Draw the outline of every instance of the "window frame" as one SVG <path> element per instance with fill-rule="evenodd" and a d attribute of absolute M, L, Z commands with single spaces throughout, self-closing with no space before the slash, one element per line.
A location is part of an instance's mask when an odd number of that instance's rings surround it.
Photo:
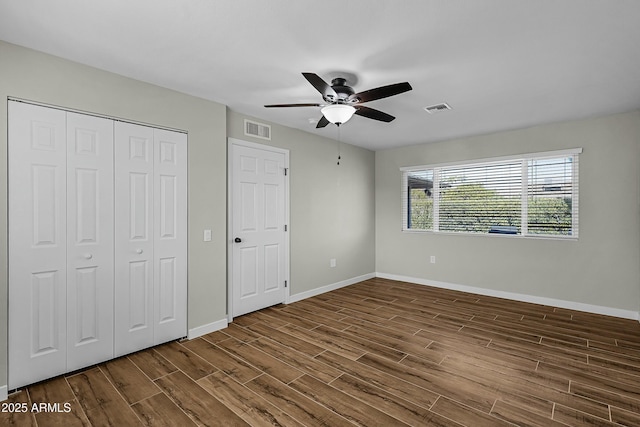
<path fill-rule="evenodd" d="M 401 175 L 401 231 L 408 233 L 426 233 L 448 235 L 507 237 L 513 238 L 578 240 L 579 234 L 579 155 L 583 152 L 583 148 L 573 148 L 571 149 L 559 150 L 470 160 L 444 163 L 400 167 Z M 517 234 L 505 234 L 482 232 L 458 231 L 439 231 L 439 198 L 440 192 L 436 190 L 439 180 L 441 169 L 453 167 L 474 167 L 493 164 L 505 163 L 514 161 L 521 162 L 522 169 L 521 174 L 523 186 L 521 193 L 521 232 Z M 529 232 L 528 227 L 529 179 L 528 170 L 529 161 L 555 158 L 572 157 L 572 167 L 571 210 L 572 226 L 570 235 L 550 234 L 534 234 Z M 409 210 L 407 193 L 408 189 L 408 176 L 410 172 L 424 171 L 433 170 L 433 227 L 429 230 L 425 229 L 409 228 Z"/>

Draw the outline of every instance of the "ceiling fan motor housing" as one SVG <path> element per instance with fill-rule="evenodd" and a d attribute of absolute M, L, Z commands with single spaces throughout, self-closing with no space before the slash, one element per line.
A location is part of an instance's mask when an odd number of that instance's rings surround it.
<path fill-rule="evenodd" d="M 335 103 L 354 103 L 358 101 L 356 98 L 349 100 L 350 96 L 355 94 L 355 91 L 351 87 L 346 85 L 346 79 L 342 78 L 334 78 L 331 82 L 331 87 L 336 93 L 339 96 L 336 98 L 331 94 L 326 95 L 323 97 L 326 102 Z"/>

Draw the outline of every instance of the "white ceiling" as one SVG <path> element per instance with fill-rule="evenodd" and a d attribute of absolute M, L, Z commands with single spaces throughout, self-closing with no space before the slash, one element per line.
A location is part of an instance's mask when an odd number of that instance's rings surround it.
<path fill-rule="evenodd" d="M 304 79 L 300 72 L 315 72 L 327 81 L 341 73 L 355 76 L 354 87 L 357 91 L 408 80 L 413 91 L 366 104 L 398 117 L 388 124 L 356 116 L 341 127 L 341 140 L 376 150 L 632 110 L 640 108 L 640 0 L 269 0 L 0 0 L 0 39 L 227 105 L 233 110 L 262 119 L 337 139 L 338 135 L 334 124 L 316 131 L 314 121 L 322 116 L 318 108 L 264 109 L 264 103 L 322 102 L 320 94 Z M 422 107 L 445 101 L 452 110 L 429 116 Z"/>

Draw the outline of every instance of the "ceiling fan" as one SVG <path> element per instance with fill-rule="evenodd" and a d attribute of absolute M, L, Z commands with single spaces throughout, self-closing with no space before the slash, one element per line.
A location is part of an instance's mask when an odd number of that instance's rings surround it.
<path fill-rule="evenodd" d="M 351 118 L 353 114 L 359 115 L 367 118 L 390 123 L 395 117 L 381 111 L 365 106 L 361 104 L 403 93 L 412 89 L 411 85 L 407 82 L 393 84 L 372 89 L 357 93 L 348 85 L 346 79 L 339 77 L 332 79 L 331 86 L 315 73 L 302 72 L 303 76 L 321 93 L 325 104 L 315 103 L 281 104 L 275 104 L 265 105 L 266 108 L 293 107 L 322 107 L 323 116 L 317 123 L 316 128 L 323 128 L 331 122 L 339 126 Z"/>

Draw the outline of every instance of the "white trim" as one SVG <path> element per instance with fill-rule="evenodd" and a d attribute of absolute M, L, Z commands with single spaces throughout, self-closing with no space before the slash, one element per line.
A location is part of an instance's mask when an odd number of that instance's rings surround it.
<path fill-rule="evenodd" d="M 533 153 L 525 153 L 517 155 L 504 156 L 488 158 L 471 159 L 452 162 L 412 166 L 400 167 L 399 170 L 404 172 L 442 167 L 465 165 L 473 165 L 477 163 L 488 163 L 515 160 L 519 160 L 535 158 L 536 159 L 548 157 L 559 157 L 578 154 L 582 153 L 583 149 L 581 147 L 577 148 Z"/>
<path fill-rule="evenodd" d="M 59 110 L 101 118 L 148 127 L 182 133 L 188 134 L 188 131 L 181 129 L 164 126 L 128 119 L 82 110 L 50 104 L 48 104 L 36 101 L 8 96 L 6 100 L 10 101 L 23 103 Z"/>
<path fill-rule="evenodd" d="M 203 325 L 190 329 L 189 329 L 187 338 L 190 340 L 207 334 L 213 332 L 226 328 L 228 325 L 227 319 L 220 319 L 220 320 L 207 324 Z"/>
<path fill-rule="evenodd" d="M 233 322 L 233 266 L 232 245 L 233 247 L 232 186 L 233 163 L 231 145 L 237 145 L 255 149 L 280 153 L 284 155 L 284 167 L 288 172 L 285 176 L 284 182 L 285 188 L 285 221 L 287 228 L 286 235 L 284 241 L 285 275 L 284 279 L 287 283 L 285 290 L 285 294 L 283 303 L 288 303 L 290 298 L 291 281 L 290 266 L 290 238 L 291 232 L 290 209 L 290 178 L 291 174 L 290 161 L 290 150 L 269 145 L 251 142 L 229 137 L 227 141 L 227 247 L 227 323 Z"/>
<path fill-rule="evenodd" d="M 392 280 L 403 281 L 428 286 L 465 292 L 476 294 L 507 299 L 573 310 L 616 317 L 635 320 L 640 320 L 640 313 L 635 311 L 595 305 L 544 297 L 489 289 L 437 281 L 399 275 L 376 272 L 376 277 Z"/>
<path fill-rule="evenodd" d="M 296 302 L 315 296 L 338 289 L 344 287 L 366 280 L 376 277 L 376 273 L 370 273 L 355 277 L 331 284 L 323 286 L 307 291 L 292 295 L 288 298 L 287 304 Z"/>
<path fill-rule="evenodd" d="M 2 401 L 7 400 L 8 396 L 8 386 L 6 385 L 2 386 L 0 386 L 0 401 Z"/>

